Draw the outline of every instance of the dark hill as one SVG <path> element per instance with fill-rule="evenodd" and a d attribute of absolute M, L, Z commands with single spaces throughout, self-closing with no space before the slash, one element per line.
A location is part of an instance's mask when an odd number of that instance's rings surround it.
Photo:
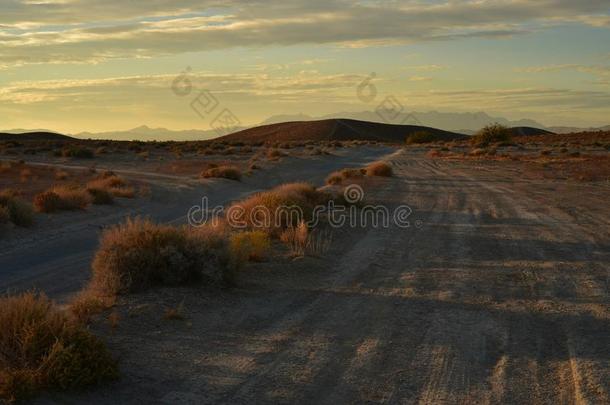
<path fill-rule="evenodd" d="M 407 136 L 415 132 L 424 131 L 432 134 L 439 140 L 445 141 L 457 139 L 467 139 L 465 135 L 423 126 L 389 124 L 346 119 L 327 119 L 314 121 L 297 121 L 265 125 L 243 130 L 222 137 L 219 139 L 235 141 L 295 141 L 310 140 L 317 141 L 340 140 L 369 140 L 399 143 L 403 143 Z"/>
<path fill-rule="evenodd" d="M 512 136 L 528 136 L 549 135 L 554 135 L 554 133 L 543 129 L 531 127 L 512 127 L 509 129 Z"/>
<path fill-rule="evenodd" d="M 50 132 L 28 132 L 24 133 L 20 133 L 16 134 L 10 133 L 0 133 L 0 141 L 51 141 L 72 140 L 76 139 L 69 136 L 64 135 Z"/>

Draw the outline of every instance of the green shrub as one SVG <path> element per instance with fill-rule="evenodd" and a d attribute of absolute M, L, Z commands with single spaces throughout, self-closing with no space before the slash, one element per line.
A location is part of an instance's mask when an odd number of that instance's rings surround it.
<path fill-rule="evenodd" d="M 51 301 L 43 295 L 27 293 L 19 295 L 0 298 L 0 399 L 9 402 L 30 397 L 42 389 L 62 390 L 85 387 L 118 377 L 117 365 L 110 355 L 104 344 L 79 324 L 69 319 L 64 313 L 59 311 Z"/>

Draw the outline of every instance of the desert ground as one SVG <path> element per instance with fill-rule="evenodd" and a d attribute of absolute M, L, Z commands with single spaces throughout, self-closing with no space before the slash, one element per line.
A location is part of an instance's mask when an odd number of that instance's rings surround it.
<path fill-rule="evenodd" d="M 610 227 L 608 149 L 602 144 L 560 144 L 564 139 L 541 141 L 537 138 L 480 152 L 461 144 L 414 145 L 360 144 L 328 148 L 325 153 L 309 153 L 306 147 L 289 148 L 279 159 L 258 159 L 259 167 L 239 180 L 198 178 L 199 168 L 208 161 L 250 162 L 251 156 L 174 156 L 162 151 L 142 155 L 110 153 L 94 160 L 96 171 L 111 170 L 143 191 L 134 199 L 120 199 L 112 206 L 91 206 L 87 210 L 38 216 L 33 229 L 10 228 L 0 240 L 0 289 L 15 292 L 38 288 L 63 306 L 86 284 L 101 231 L 129 216 L 148 216 L 162 223 L 183 224 L 187 210 L 207 195 L 212 204 L 227 204 L 282 183 L 306 181 L 321 187 L 330 172 L 382 160 L 393 168 L 392 177 L 364 177 L 351 180 L 364 189 L 364 202 L 393 208 L 403 204 L 411 207 L 410 226 L 331 228 L 330 247 L 323 254 L 292 257 L 278 247 L 265 260 L 246 264 L 231 288 L 202 285 L 159 287 L 119 297 L 112 307 L 93 317 L 88 327 L 106 343 L 119 362 L 121 378 L 90 390 L 64 393 L 48 391 L 34 401 L 41 404 L 176 403 L 499 403 L 569 404 L 606 403 L 610 402 Z M 93 162 L 36 155 L 24 157 L 35 178 L 37 168 L 59 168 L 85 176 Z"/>

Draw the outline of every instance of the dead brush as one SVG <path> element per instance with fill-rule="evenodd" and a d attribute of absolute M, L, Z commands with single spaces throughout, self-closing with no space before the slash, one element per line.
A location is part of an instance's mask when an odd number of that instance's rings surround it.
<path fill-rule="evenodd" d="M 113 197 L 126 198 L 134 198 L 136 193 L 134 188 L 128 185 L 126 180 L 110 171 L 106 171 L 96 179 L 93 180 L 87 183 L 87 189 L 92 190 L 99 190 L 92 193 L 93 194 L 97 193 L 101 194 L 101 191 L 111 194 Z"/>
<path fill-rule="evenodd" d="M 224 165 L 225 166 L 212 167 L 205 170 L 201 173 L 200 177 L 205 178 L 224 178 L 237 181 L 241 180 L 242 174 L 240 169 L 236 166 L 232 166 Z"/>
<path fill-rule="evenodd" d="M 0 400 L 11 402 L 30 398 L 43 389 L 67 390 L 96 384 L 111 379 L 115 379 L 118 375 L 117 363 L 110 355 L 103 342 L 99 340 L 80 324 L 73 322 L 44 295 L 33 293 L 24 293 L 19 295 L 0 298 Z"/>
<path fill-rule="evenodd" d="M 341 184 L 344 180 L 349 179 L 362 178 L 365 173 L 366 173 L 366 169 L 351 168 L 347 168 L 339 171 L 336 171 L 330 174 L 326 179 L 326 184 L 333 185 Z"/>
<path fill-rule="evenodd" d="M 301 221 L 296 227 L 290 227 L 283 231 L 279 239 L 288 246 L 291 256 L 299 257 L 307 255 L 318 256 L 322 256 L 329 250 L 332 243 L 332 235 L 329 230 L 319 231 L 318 230 L 310 231 L 305 222 Z"/>
<path fill-rule="evenodd" d="M 176 307 L 166 308 L 164 312 L 163 319 L 166 320 L 184 320 L 187 318 L 184 314 L 184 301 L 181 301 Z"/>
<path fill-rule="evenodd" d="M 102 235 L 99 248 L 94 257 L 92 265 L 93 275 L 89 288 L 99 294 L 109 296 L 141 290 L 156 285 L 172 286 L 201 281 L 213 282 L 222 279 L 228 263 L 226 236 L 226 230 L 220 227 L 204 226 L 195 229 L 188 227 L 176 227 L 154 223 L 148 220 L 136 218 L 109 228 Z"/>
<path fill-rule="evenodd" d="M 239 202 L 234 203 L 226 213 L 233 215 L 232 219 L 250 229 L 261 230 L 273 237 L 278 237 L 285 228 L 292 226 L 296 226 L 302 221 L 309 221 L 313 216 L 313 212 L 316 206 L 326 203 L 333 198 L 330 194 L 318 190 L 313 186 L 307 183 L 291 183 L 278 186 L 270 190 L 255 194 Z"/>
<path fill-rule="evenodd" d="M 366 166 L 365 170 L 366 176 L 370 176 L 391 177 L 393 175 L 393 171 L 392 166 L 385 162 L 380 161 L 378 162 L 374 162 Z"/>
<path fill-rule="evenodd" d="M 32 206 L 19 197 L 19 193 L 15 190 L 9 189 L 0 191 L 0 207 L 3 207 L 5 211 L 7 211 L 11 222 L 16 225 L 19 226 L 27 227 L 32 225 L 34 221 L 34 213 Z"/>
<path fill-rule="evenodd" d="M 231 256 L 240 256 L 238 260 L 263 261 L 268 256 L 271 246 L 271 242 L 267 233 L 255 230 L 256 231 L 247 231 L 237 233 L 231 236 L 229 247 Z"/>

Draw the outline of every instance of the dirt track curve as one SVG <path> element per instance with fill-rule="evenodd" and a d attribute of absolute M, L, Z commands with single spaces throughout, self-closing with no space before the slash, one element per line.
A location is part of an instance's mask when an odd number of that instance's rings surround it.
<path fill-rule="evenodd" d="M 158 321 L 159 313 L 128 319 L 122 330 L 109 338 L 111 346 L 120 347 L 125 378 L 111 390 L 99 391 L 81 398 L 94 403 L 108 400 L 147 403 L 425 403 L 528 403 L 541 404 L 608 403 L 610 388 L 610 323 L 608 299 L 610 260 L 608 186 L 574 184 L 568 186 L 521 180 L 514 174 L 490 166 L 432 160 L 399 151 L 390 158 L 396 177 L 376 180 L 365 188 L 370 200 L 391 205 L 406 204 L 415 209 L 411 219 L 421 221 L 421 227 L 364 229 L 335 242 L 341 247 L 335 257 L 311 263 L 308 274 L 296 274 L 292 280 L 253 283 L 218 297 L 206 292 L 181 291 L 190 326 L 168 326 Z M 132 308 L 161 296 L 160 301 L 175 293 L 164 290 L 137 296 L 130 304 Z"/>

